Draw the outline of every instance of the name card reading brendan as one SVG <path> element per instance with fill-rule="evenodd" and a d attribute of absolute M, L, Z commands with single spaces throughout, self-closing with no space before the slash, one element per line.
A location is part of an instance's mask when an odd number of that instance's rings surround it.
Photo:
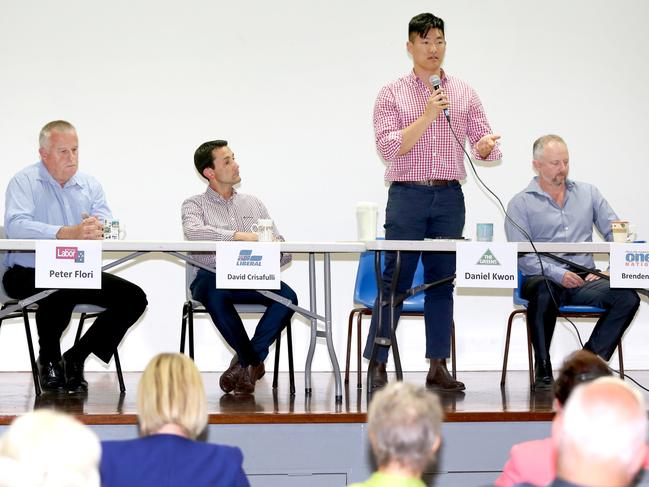
<path fill-rule="evenodd" d="M 102 242 L 93 240 L 37 240 L 35 250 L 35 284 L 37 288 L 68 288 L 101 289 Z"/>
<path fill-rule="evenodd" d="M 612 288 L 649 288 L 649 245 L 638 243 L 610 243 L 610 284 Z"/>
<path fill-rule="evenodd" d="M 456 286 L 461 287 L 492 288 L 517 288 L 517 243 L 471 242 L 458 242 L 456 249 Z"/>
<path fill-rule="evenodd" d="M 223 289 L 280 289 L 281 285 L 280 276 L 280 244 L 271 242 L 240 242 L 216 242 L 216 288 Z"/>

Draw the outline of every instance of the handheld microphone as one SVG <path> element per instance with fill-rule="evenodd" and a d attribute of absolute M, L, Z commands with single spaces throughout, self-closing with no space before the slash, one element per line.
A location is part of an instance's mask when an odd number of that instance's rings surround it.
<path fill-rule="evenodd" d="M 432 85 L 433 91 L 437 91 L 439 90 L 441 85 L 441 81 L 440 77 L 436 75 L 432 75 L 429 79 L 430 84 Z M 448 108 L 444 108 L 443 110 L 444 114 L 448 121 L 449 119 L 450 121 L 450 113 Z"/>

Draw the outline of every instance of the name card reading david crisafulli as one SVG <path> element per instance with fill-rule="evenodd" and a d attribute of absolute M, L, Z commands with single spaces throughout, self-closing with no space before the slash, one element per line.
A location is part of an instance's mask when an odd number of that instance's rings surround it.
<path fill-rule="evenodd" d="M 649 245 L 642 243 L 610 243 L 610 284 L 612 288 L 649 288 Z"/>
<path fill-rule="evenodd" d="M 280 276 L 280 244 L 269 242 L 216 242 L 216 287 L 220 289 L 280 289 L 281 285 Z"/>
<path fill-rule="evenodd" d="M 456 249 L 456 286 L 461 287 L 500 288 L 513 288 L 517 287 L 518 276 L 517 271 L 517 243 L 471 242 L 458 242 Z"/>
<path fill-rule="evenodd" d="M 80 240 L 37 240 L 35 248 L 35 284 L 37 288 L 68 288 L 101 289 L 102 241 Z"/>

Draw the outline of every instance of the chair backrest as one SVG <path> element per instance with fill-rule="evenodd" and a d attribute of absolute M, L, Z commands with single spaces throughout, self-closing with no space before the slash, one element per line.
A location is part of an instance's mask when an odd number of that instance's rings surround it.
<path fill-rule="evenodd" d="M 370 251 L 360 254 L 354 291 L 354 303 L 362 305 L 369 308 L 373 307 L 378 292 L 375 271 L 375 252 Z M 403 303 L 403 312 L 423 312 L 424 306 L 424 293 L 422 292 L 413 296 L 409 296 Z M 413 279 L 412 287 L 420 285 L 424 283 L 424 271 L 422 262 L 420 256 Z M 381 252 L 381 271 L 385 269 L 384 252 Z"/>
<path fill-rule="evenodd" d="M 517 305 L 527 307 L 529 302 L 525 299 L 521 297 L 521 289 L 524 283 L 525 277 L 519 269 L 518 272 L 518 286 L 514 289 L 513 293 L 513 297 L 514 305 Z"/>

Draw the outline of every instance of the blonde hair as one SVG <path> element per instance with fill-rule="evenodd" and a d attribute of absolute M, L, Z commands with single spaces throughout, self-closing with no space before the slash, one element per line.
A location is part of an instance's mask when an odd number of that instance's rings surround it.
<path fill-rule="evenodd" d="M 14 421 L 0 440 L 0 487 L 100 487 L 98 467 L 101 453 L 101 446 L 95 433 L 72 417 L 59 412 L 41 409 L 25 414 Z"/>
<path fill-rule="evenodd" d="M 201 376 L 194 362 L 185 355 L 177 353 L 163 353 L 157 355 L 150 361 L 142 375 L 139 385 L 137 405 L 141 434 L 146 435 L 154 434 L 166 424 L 174 424 L 181 427 L 190 438 L 196 439 L 205 428 L 207 423 L 207 401 Z"/>

